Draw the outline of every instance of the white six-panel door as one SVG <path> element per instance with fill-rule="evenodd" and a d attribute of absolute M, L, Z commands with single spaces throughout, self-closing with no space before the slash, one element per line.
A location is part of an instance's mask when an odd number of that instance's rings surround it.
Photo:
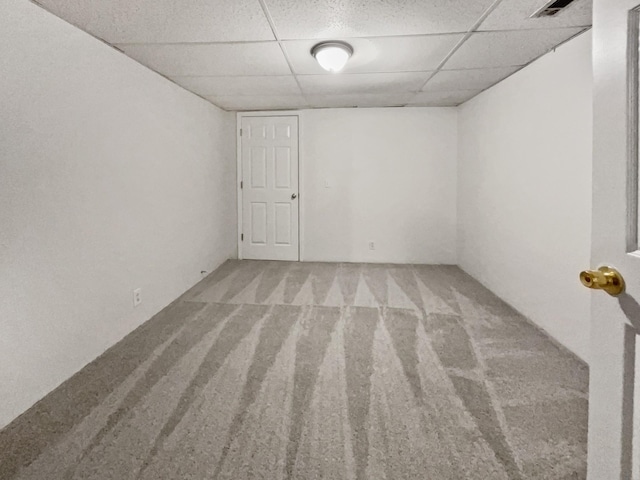
<path fill-rule="evenodd" d="M 241 243 L 242 259 L 282 260 L 299 261 L 299 211 L 298 188 L 298 116 L 264 116 L 248 117 L 244 116 L 241 121 L 242 195 L 242 226 Z"/>
<path fill-rule="evenodd" d="M 640 223 L 638 215 L 638 115 L 639 85 L 638 81 L 640 16 L 640 0 L 593 0 L 594 137 L 592 203 L 592 268 L 607 265 L 617 268 L 626 281 L 626 292 L 614 298 L 601 291 L 593 291 L 592 298 L 588 451 L 588 480 L 627 480 L 638 477 L 640 456 L 633 456 L 633 444 L 640 442 L 640 434 L 633 438 L 634 420 L 640 411 L 640 392 L 634 393 L 638 378 L 636 374 L 636 339 L 640 330 Z"/>

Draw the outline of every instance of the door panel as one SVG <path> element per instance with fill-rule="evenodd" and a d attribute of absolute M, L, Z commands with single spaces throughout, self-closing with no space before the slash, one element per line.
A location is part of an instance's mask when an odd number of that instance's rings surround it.
<path fill-rule="evenodd" d="M 275 233 L 276 231 L 275 242 L 278 245 L 291 245 L 291 203 L 275 203 Z"/>
<path fill-rule="evenodd" d="M 298 247 L 299 243 L 298 170 L 298 118 L 294 116 L 243 117 L 241 145 L 243 186 L 242 191 L 243 232 L 244 238 L 241 244 L 242 257 L 249 259 L 290 260 L 295 261 L 299 259 Z"/>
<path fill-rule="evenodd" d="M 292 171 L 291 164 L 291 149 L 288 147 L 275 147 L 275 187 L 280 188 L 291 189 L 291 175 Z"/>
<path fill-rule="evenodd" d="M 627 480 L 631 478 L 632 467 L 637 461 L 632 454 L 633 428 L 634 419 L 635 347 L 640 318 L 640 257 L 637 251 L 637 242 L 631 241 L 630 232 L 637 231 L 637 146 L 638 132 L 637 105 L 638 15 L 633 10 L 640 4 L 640 0 L 594 0 L 594 49 L 593 56 L 594 78 L 594 118 L 592 268 L 609 264 L 621 272 L 626 282 L 626 292 L 616 297 L 611 296 L 602 291 L 593 293 L 591 330 L 588 476 L 590 480 Z"/>
<path fill-rule="evenodd" d="M 251 207 L 251 244 L 256 245 L 267 245 L 267 204 L 263 202 L 252 202 Z"/>
<path fill-rule="evenodd" d="M 275 124 L 275 138 L 279 140 L 286 139 L 290 139 L 292 132 L 290 124 L 280 122 Z"/>
<path fill-rule="evenodd" d="M 251 150 L 250 175 L 251 179 L 250 186 L 255 189 L 258 188 L 267 188 L 267 156 L 265 147 L 252 147 Z"/>

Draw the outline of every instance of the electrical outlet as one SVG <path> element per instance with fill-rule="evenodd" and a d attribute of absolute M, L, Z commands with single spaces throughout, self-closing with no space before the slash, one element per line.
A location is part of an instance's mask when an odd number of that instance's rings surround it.
<path fill-rule="evenodd" d="M 369 243 L 369 249 L 371 250 L 375 250 L 375 242 L 371 241 Z"/>
<path fill-rule="evenodd" d="M 133 306 L 136 307 L 142 303 L 142 293 L 141 288 L 136 288 L 138 289 L 133 290 Z"/>

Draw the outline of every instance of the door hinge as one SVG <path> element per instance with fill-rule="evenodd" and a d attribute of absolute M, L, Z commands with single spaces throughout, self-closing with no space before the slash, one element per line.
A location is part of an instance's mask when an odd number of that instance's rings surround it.
<path fill-rule="evenodd" d="M 241 234 L 241 241 L 245 240 L 244 239 L 244 234 Z"/>
<path fill-rule="evenodd" d="M 243 181 L 241 181 L 240 184 L 240 188 L 243 189 Z"/>
<path fill-rule="evenodd" d="M 240 136 L 243 136 L 243 130 L 244 129 L 240 128 Z"/>

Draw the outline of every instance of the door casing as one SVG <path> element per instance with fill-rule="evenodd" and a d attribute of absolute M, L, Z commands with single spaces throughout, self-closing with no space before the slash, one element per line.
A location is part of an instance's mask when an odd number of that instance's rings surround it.
<path fill-rule="evenodd" d="M 634 384 L 638 381 L 635 370 L 636 355 L 635 346 L 640 324 L 640 258 L 637 241 L 638 223 L 637 211 L 638 135 L 638 85 L 637 81 L 638 45 L 638 15 L 629 13 L 640 5 L 640 0 L 594 0 L 593 57 L 594 85 L 594 128 L 591 268 L 607 265 L 617 268 L 625 278 L 628 291 L 617 297 L 612 297 L 603 292 L 593 292 L 591 302 L 591 335 L 588 449 L 588 480 L 630 480 L 633 467 L 640 459 L 632 456 L 632 441 L 640 441 L 639 437 L 633 438 L 634 404 Z"/>
<path fill-rule="evenodd" d="M 237 112 L 236 117 L 236 144 L 237 176 L 236 180 L 237 198 L 237 239 L 238 259 L 243 259 L 242 244 L 241 236 L 243 232 L 243 193 L 241 187 L 241 182 L 243 178 L 242 159 L 242 140 L 241 135 L 242 119 L 248 117 L 270 117 L 293 116 L 298 117 L 298 200 L 299 204 L 298 209 L 298 243 L 299 247 L 298 256 L 298 262 L 304 261 L 304 216 L 305 209 L 304 182 L 303 139 L 304 135 L 303 122 L 303 116 L 301 111 L 259 111 L 257 112 Z"/>

